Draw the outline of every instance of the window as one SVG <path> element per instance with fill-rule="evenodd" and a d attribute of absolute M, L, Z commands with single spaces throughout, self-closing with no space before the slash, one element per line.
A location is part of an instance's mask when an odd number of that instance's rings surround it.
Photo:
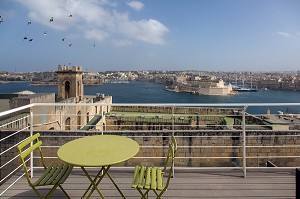
<path fill-rule="evenodd" d="M 65 122 L 65 130 L 70 130 L 70 117 L 68 117 Z"/>
<path fill-rule="evenodd" d="M 89 121 L 89 112 L 87 112 L 87 116 L 86 121 L 87 119 L 86 123 L 90 122 Z"/>
<path fill-rule="evenodd" d="M 82 112 L 78 111 L 77 116 L 77 129 L 80 129 L 81 127 L 81 113 Z"/>
<path fill-rule="evenodd" d="M 64 89 L 65 93 L 65 99 L 69 98 L 70 96 L 70 83 L 71 82 L 67 81 L 66 80 Z"/>

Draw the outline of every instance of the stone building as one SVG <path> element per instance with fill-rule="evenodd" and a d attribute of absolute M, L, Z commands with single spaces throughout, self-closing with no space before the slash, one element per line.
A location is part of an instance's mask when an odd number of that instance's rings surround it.
<path fill-rule="evenodd" d="M 83 100 L 83 93 L 82 71 L 82 67 L 78 66 L 73 66 L 70 70 L 68 66 L 63 66 L 63 67 L 59 65 L 58 67 L 58 71 L 55 72 L 58 74 L 58 100 L 66 99 L 74 97 L 76 98 L 75 100 L 77 103 L 82 100 Z"/>
<path fill-rule="evenodd" d="M 58 66 L 58 71 L 56 71 L 58 75 L 58 93 L 56 103 L 73 103 L 78 105 L 70 106 L 55 106 L 55 121 L 50 121 L 51 125 L 48 126 L 47 129 L 60 130 L 79 130 L 77 129 L 85 130 L 94 129 L 101 130 L 101 125 L 97 125 L 97 123 L 105 123 L 105 119 L 100 117 L 111 109 L 107 106 L 103 107 L 99 104 L 103 103 L 108 104 L 112 104 L 112 97 L 110 96 L 96 95 L 98 96 L 84 96 L 83 78 L 82 73 L 83 75 L 82 67 L 78 66 L 73 66 L 71 69 L 67 66 Z M 84 104 L 92 104 L 95 103 L 95 106 L 84 106 Z M 77 104 L 83 104 L 81 106 Z"/>
<path fill-rule="evenodd" d="M 207 79 L 206 80 L 202 80 L 182 81 L 178 81 L 178 80 L 170 86 L 166 86 L 166 89 L 169 90 L 179 92 L 185 92 L 200 95 L 227 95 L 232 93 L 232 87 L 230 86 L 225 86 L 223 80 L 219 79 L 220 80 Z"/>
<path fill-rule="evenodd" d="M 104 76 L 99 74 L 100 73 L 90 72 L 86 72 L 84 73 L 83 74 L 83 84 L 86 85 L 101 85 L 105 83 L 105 81 Z"/>
<path fill-rule="evenodd" d="M 84 96 L 84 90 L 82 78 L 82 67 L 78 66 L 74 66 L 70 68 L 67 66 L 58 66 L 57 75 L 58 73 L 58 92 L 56 96 L 55 93 L 36 93 L 28 92 L 20 94 L 10 95 L 9 104 L 9 109 L 15 108 L 34 103 L 37 103 L 31 110 L 33 113 L 33 120 L 34 130 L 57 130 L 61 131 L 66 130 L 85 130 L 94 129 L 101 130 L 102 126 L 96 123 L 105 124 L 105 120 L 100 116 L 110 111 L 110 107 L 106 106 L 105 107 L 101 106 L 101 103 L 110 104 L 112 103 L 112 97 L 110 96 L 99 95 L 91 96 Z M 3 128 L 16 129 L 26 128 L 30 124 L 29 113 L 30 115 L 30 109 L 26 109 L 8 118 L 12 121 L 23 117 L 22 121 L 15 122 L 11 122 L 9 126 Z M 71 106 L 63 106 L 57 104 L 68 104 L 70 103 L 75 104 Z M 46 106 L 38 104 L 38 103 L 50 103 Z M 0 124 L 6 122 L 6 117 L 2 122 L 0 117 Z M 94 104 L 94 106 L 86 106 L 83 104 Z"/>

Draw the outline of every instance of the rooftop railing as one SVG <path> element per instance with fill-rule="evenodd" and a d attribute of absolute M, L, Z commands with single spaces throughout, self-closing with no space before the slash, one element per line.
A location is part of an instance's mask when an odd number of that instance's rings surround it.
<path fill-rule="evenodd" d="M 161 165 L 164 161 L 169 139 L 173 134 L 177 139 L 178 145 L 174 169 L 187 168 L 191 169 L 196 168 L 240 169 L 246 178 L 248 168 L 264 168 L 268 166 L 291 169 L 297 167 L 300 162 L 300 133 L 300 116 L 297 111 L 287 113 L 280 111 L 273 113 L 269 112 L 256 114 L 248 112 L 249 108 L 262 107 L 269 109 L 285 110 L 289 108 L 295 110 L 300 109 L 300 103 L 214 104 L 113 104 L 92 103 L 88 104 L 54 103 L 38 103 L 28 105 L 0 113 L 0 136 L 1 155 L 0 175 L 0 186 L 4 186 L 1 195 L 24 175 L 20 175 L 14 182 L 7 185 L 6 181 L 12 176 L 19 172 L 21 165 L 16 148 L 19 143 L 36 132 L 41 132 L 44 153 L 48 161 L 59 161 L 56 155 L 58 148 L 66 142 L 82 137 L 98 134 L 115 134 L 129 137 L 137 141 L 141 148 L 137 156 L 126 162 L 115 166 L 123 168 L 131 167 L 139 163 Z M 33 153 L 27 161 L 32 177 L 34 169 L 41 166 Z"/>

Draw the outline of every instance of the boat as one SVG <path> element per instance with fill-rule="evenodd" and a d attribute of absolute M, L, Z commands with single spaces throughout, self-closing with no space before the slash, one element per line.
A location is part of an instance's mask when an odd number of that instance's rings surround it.
<path fill-rule="evenodd" d="M 257 89 L 250 88 L 240 87 L 236 87 L 232 89 L 234 90 L 232 91 L 243 92 L 256 92 L 259 90 Z"/>
<path fill-rule="evenodd" d="M 242 81 L 243 85 L 243 87 L 241 87 L 237 86 L 237 78 L 236 81 L 236 85 L 234 86 L 232 86 L 233 91 L 242 92 L 256 92 L 259 90 L 256 88 L 252 88 L 252 76 L 251 78 L 251 88 L 248 88 L 244 86 L 244 80 Z"/>

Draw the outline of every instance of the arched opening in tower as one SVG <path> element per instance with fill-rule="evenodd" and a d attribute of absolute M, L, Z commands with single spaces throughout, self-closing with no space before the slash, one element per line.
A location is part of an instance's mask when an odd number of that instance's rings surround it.
<path fill-rule="evenodd" d="M 65 121 L 65 130 L 70 130 L 71 128 L 71 120 L 69 116 Z"/>
<path fill-rule="evenodd" d="M 77 116 L 77 129 L 80 129 L 81 127 L 81 111 L 78 111 Z"/>
<path fill-rule="evenodd" d="M 65 99 L 68 99 L 70 96 L 70 83 L 71 82 L 67 81 L 65 83 L 65 90 L 64 88 L 65 92 Z"/>

